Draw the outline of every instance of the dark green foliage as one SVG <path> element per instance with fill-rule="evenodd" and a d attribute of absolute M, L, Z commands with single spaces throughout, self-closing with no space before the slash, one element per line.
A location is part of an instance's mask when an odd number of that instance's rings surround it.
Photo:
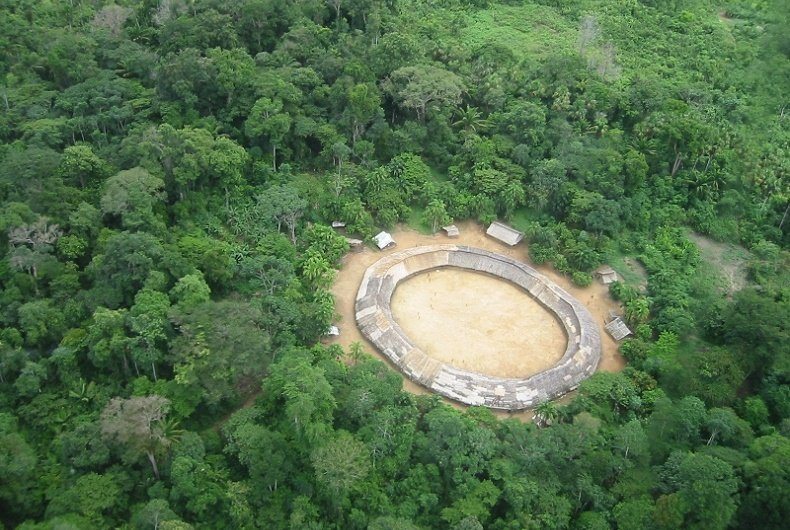
<path fill-rule="evenodd" d="M 0 412 L 0 526 L 30 530 L 62 528 L 299 528 L 349 529 L 784 528 L 790 515 L 790 352 L 788 119 L 785 107 L 790 75 L 786 1 L 441 0 L 260 0 L 225 2 L 206 0 L 55 2 L 0 0 Z M 435 398 L 405 393 L 400 375 L 356 346 L 347 352 L 317 343 L 336 319 L 331 285 L 349 247 L 344 235 L 369 241 L 381 228 L 414 219 L 433 231 L 450 221 L 504 219 L 527 233 L 530 256 L 585 287 L 598 265 L 636 259 L 647 269 L 646 285 L 633 285 L 628 277 L 609 288 L 635 335 L 619 345 L 630 366 L 619 373 L 596 373 L 565 403 L 541 403 L 532 423 L 498 418 L 483 409 L 455 410 Z M 724 292 L 713 277 L 728 266 L 708 263 L 687 229 L 743 247 L 746 287 Z M 332 221 L 346 222 L 345 234 L 330 228 Z"/>

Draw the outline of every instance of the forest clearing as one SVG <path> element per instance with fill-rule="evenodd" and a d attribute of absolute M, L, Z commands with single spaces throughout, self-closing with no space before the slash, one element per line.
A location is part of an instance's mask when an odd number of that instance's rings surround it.
<path fill-rule="evenodd" d="M 0 0 L 0 528 L 27 530 L 186 530 L 199 529 L 368 530 L 566 530 L 783 529 L 790 515 L 790 1 L 775 0 Z"/>
<path fill-rule="evenodd" d="M 393 297 L 393 311 L 396 321 L 432 356 L 466 370 L 503 377 L 527 377 L 549 367 L 560 358 L 565 349 L 566 337 L 555 318 L 519 288 L 489 276 L 455 270 L 440 269 L 415 276 L 398 286 Z M 345 256 L 332 288 L 339 317 L 340 336 L 329 338 L 328 343 L 341 345 L 348 349 L 355 341 L 363 344 L 368 352 L 382 360 L 387 360 L 359 331 L 354 322 L 354 303 L 362 276 L 367 268 L 384 254 L 419 246 L 449 242 L 493 251 L 530 263 L 527 246 L 508 247 L 486 236 L 484 227 L 471 221 L 458 224 L 460 236 L 451 240 L 442 234 L 426 235 L 402 226 L 391 232 L 398 245 L 383 252 L 368 247 L 360 252 L 351 252 Z M 587 307 L 598 320 L 601 328 L 610 311 L 619 311 L 619 304 L 611 298 L 606 287 L 597 281 L 585 288 L 580 288 L 548 267 L 538 267 L 540 272 L 565 289 Z M 602 331 L 602 356 L 599 369 L 606 371 L 620 371 L 625 364 L 614 340 Z M 424 387 L 404 378 L 404 388 L 415 393 L 425 393 Z"/>

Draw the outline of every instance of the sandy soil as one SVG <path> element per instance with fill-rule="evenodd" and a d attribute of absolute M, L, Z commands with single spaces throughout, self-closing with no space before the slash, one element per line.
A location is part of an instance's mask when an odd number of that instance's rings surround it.
<path fill-rule="evenodd" d="M 449 239 L 441 233 L 430 236 L 400 226 L 392 232 L 398 246 L 382 252 L 368 248 L 345 256 L 332 290 L 336 300 L 337 324 L 342 334 L 327 341 L 348 348 L 353 342 L 361 342 L 367 352 L 379 359 L 388 362 L 361 334 L 355 325 L 354 304 L 360 281 L 367 267 L 385 255 L 403 249 L 430 244 L 451 243 L 472 246 L 500 253 L 530 264 L 525 243 L 511 248 L 486 236 L 483 227 L 473 222 L 456 223 L 462 233 L 459 238 Z M 598 370 L 620 372 L 626 363 L 617 350 L 617 343 L 603 331 L 604 320 L 610 309 L 618 310 L 618 304 L 610 298 L 606 287 L 596 282 L 586 288 L 578 288 L 567 278 L 546 267 L 534 267 L 574 296 L 589 309 L 600 325 L 602 341 L 602 358 Z M 448 354 L 459 367 L 470 369 L 474 366 L 485 368 L 482 372 L 508 377 L 521 377 L 539 369 L 540 362 L 547 362 L 551 354 L 543 355 L 543 360 L 524 359 L 523 348 L 503 348 L 496 360 L 488 364 L 476 348 L 455 349 L 449 348 L 435 354 L 444 361 Z M 397 290 L 395 296 L 407 298 L 405 304 L 395 300 L 393 311 L 417 312 L 437 318 L 439 310 L 447 310 L 459 315 L 466 312 L 466 306 L 451 307 L 455 303 L 472 293 L 444 297 L 442 308 L 434 302 L 434 310 L 430 309 L 431 299 L 435 296 L 438 302 L 439 290 L 430 289 L 416 297 L 407 293 L 411 290 L 420 291 L 419 281 L 431 282 L 418 276 L 403 283 Z M 505 292 L 509 286 L 517 293 L 504 296 L 504 303 L 526 308 L 524 319 L 534 315 L 560 325 L 525 294 L 505 282 L 485 277 L 499 284 L 496 288 L 498 293 Z M 420 346 L 439 347 L 443 342 L 452 343 L 460 325 L 428 328 L 424 340 L 418 329 L 406 331 Z M 469 302 L 484 304 L 482 312 L 494 302 L 494 295 L 490 296 L 478 292 Z M 551 343 L 551 332 L 542 339 L 535 335 L 508 338 L 507 340 L 536 341 L 547 345 Z M 428 393 L 426 389 L 404 378 L 404 390 L 419 394 Z M 483 319 L 472 318 L 468 323 L 477 335 L 486 335 L 487 330 L 481 326 Z M 428 301 L 428 306 L 409 308 L 409 300 L 417 302 L 421 298 Z M 445 271 L 449 282 L 456 271 Z M 421 324 L 399 320 L 402 325 Z M 559 356 L 564 351 L 564 337 Z M 408 286 L 415 282 L 414 290 Z M 465 275 L 479 276 L 472 272 Z M 460 294 L 468 289 L 457 290 Z M 503 413 L 508 416 L 519 415 Z M 472 283 L 483 280 L 475 279 Z"/>
<path fill-rule="evenodd" d="M 499 377 L 527 377 L 550 367 L 561 358 L 567 345 L 567 338 L 560 323 L 526 292 L 514 285 L 488 275 L 452 268 L 443 268 L 417 275 L 399 284 L 392 299 L 393 316 L 413 342 L 430 356 L 462 369 Z"/>

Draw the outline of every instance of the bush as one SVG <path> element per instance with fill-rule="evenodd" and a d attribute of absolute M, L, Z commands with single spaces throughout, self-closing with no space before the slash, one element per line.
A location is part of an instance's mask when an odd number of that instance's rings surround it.
<path fill-rule="evenodd" d="M 592 277 L 589 273 L 578 271 L 574 271 L 571 278 L 574 284 L 580 287 L 585 287 L 589 286 L 592 282 Z"/>

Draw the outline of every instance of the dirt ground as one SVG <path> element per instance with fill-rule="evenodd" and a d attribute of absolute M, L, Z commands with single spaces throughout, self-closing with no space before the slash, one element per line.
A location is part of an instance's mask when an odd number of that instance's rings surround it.
<path fill-rule="evenodd" d="M 451 362 L 458 367 L 504 377 L 525 377 L 545 368 L 564 353 L 565 338 L 558 322 L 527 295 L 506 282 L 475 273 L 449 270 L 437 270 L 405 281 L 396 291 L 392 305 L 395 317 L 416 344 L 445 362 Z M 476 247 L 499 253 L 530 264 L 525 243 L 510 247 L 486 236 L 483 227 L 473 222 L 456 223 L 461 232 L 460 238 L 450 239 L 443 234 L 425 235 L 401 226 L 391 232 L 398 246 L 381 252 L 368 248 L 345 256 L 332 289 L 336 302 L 337 322 L 341 334 L 326 341 L 342 345 L 346 350 L 353 342 L 361 342 L 367 352 L 391 365 L 362 335 L 355 325 L 354 305 L 358 287 L 366 269 L 384 255 L 415 246 L 450 243 Z M 610 298 L 607 287 L 597 282 L 586 288 L 578 288 L 567 278 L 548 268 L 535 266 L 537 270 L 571 294 L 586 306 L 599 323 L 602 337 L 602 354 L 599 371 L 620 371 L 626 363 L 617 350 L 617 344 L 602 328 L 609 310 L 618 310 L 618 304 Z M 480 314 L 524 312 L 518 319 L 481 319 Z M 404 377 L 404 390 L 423 395 L 429 391 Z M 466 341 L 474 347 L 459 348 L 459 328 L 469 329 Z M 524 334 L 525 322 L 540 322 L 539 333 Z M 541 354 L 525 356 L 531 344 L 540 345 Z M 480 355 L 483 350 L 500 352 L 494 361 L 490 355 Z M 452 286 L 453 296 L 442 296 L 448 286 Z M 501 343 L 491 339 L 491 335 L 501 335 Z M 495 311 L 500 296 L 503 309 Z M 517 320 L 519 334 L 514 333 Z M 472 344 L 473 339 L 486 339 Z M 502 414 L 513 417 L 519 414 Z"/>
<path fill-rule="evenodd" d="M 550 367 L 561 358 L 567 345 L 567 337 L 559 322 L 527 293 L 513 284 L 484 274 L 452 268 L 442 268 L 414 276 L 399 284 L 394 294 L 391 305 L 395 319 L 415 344 L 431 357 L 465 370 L 501 377 L 527 377 Z"/>

